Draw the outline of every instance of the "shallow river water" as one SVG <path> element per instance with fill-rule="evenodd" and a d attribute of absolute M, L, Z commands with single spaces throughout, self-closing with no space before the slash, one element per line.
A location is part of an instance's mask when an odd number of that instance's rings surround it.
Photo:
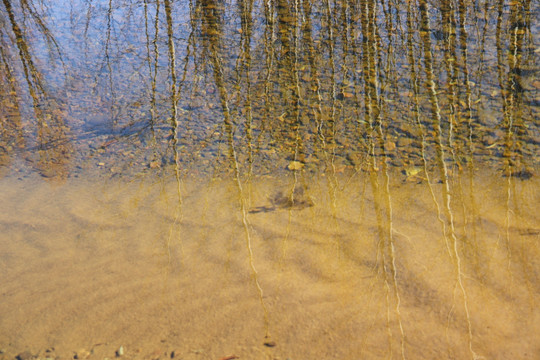
<path fill-rule="evenodd" d="M 137 359 L 539 359 L 540 355 L 540 254 L 539 129 L 538 3 L 533 1 L 384 1 L 366 0 L 78 1 L 2 0 L 0 12 L 0 359 L 101 359 L 118 357 Z"/>

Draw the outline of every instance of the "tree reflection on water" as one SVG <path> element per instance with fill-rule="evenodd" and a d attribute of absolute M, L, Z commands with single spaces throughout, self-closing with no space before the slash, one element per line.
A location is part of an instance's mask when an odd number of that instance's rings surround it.
<path fill-rule="evenodd" d="M 477 359 L 476 323 L 470 312 L 470 296 L 465 285 L 468 272 L 482 273 L 486 256 L 475 235 L 479 221 L 480 185 L 475 182 L 486 172 L 503 183 L 506 204 L 507 251 L 519 254 L 516 268 L 534 300 L 538 276 L 526 250 L 533 240 L 517 245 L 510 242 L 510 216 L 519 206 L 521 185 L 537 176 L 539 150 L 537 32 L 533 19 L 539 5 L 532 1 L 426 1 L 323 0 L 151 1 L 62 1 L 2 0 L 0 16 L 0 171 L 3 176 L 31 177 L 33 171 L 48 179 L 92 178 L 153 179 L 174 178 L 178 204 L 173 223 L 181 223 L 186 195 L 182 184 L 185 179 L 232 180 L 235 206 L 242 225 L 251 278 L 264 314 L 266 337 L 272 320 L 253 249 L 253 224 L 280 211 L 300 211 L 316 210 L 320 203 L 306 191 L 321 178 L 328 195 L 324 212 L 337 229 L 341 227 L 339 201 L 348 185 L 362 179 L 374 210 L 373 225 L 377 240 L 375 262 L 377 276 L 384 284 L 390 357 L 396 351 L 403 359 L 412 348 L 402 307 L 414 289 L 414 277 L 396 255 L 397 239 L 394 186 L 418 183 L 431 196 L 451 273 L 453 303 L 446 320 L 463 329 L 468 355 Z M 263 177 L 287 184 L 275 194 L 266 194 L 267 204 L 255 203 L 257 181 Z M 345 253 L 348 245 L 336 239 L 337 253 Z"/>

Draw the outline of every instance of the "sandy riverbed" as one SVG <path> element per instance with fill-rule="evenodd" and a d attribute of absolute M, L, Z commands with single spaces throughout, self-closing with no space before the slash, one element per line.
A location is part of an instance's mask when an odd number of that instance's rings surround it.
<path fill-rule="evenodd" d="M 162 358 L 201 359 L 218 359 L 234 355 L 241 359 L 375 359 L 384 358 L 439 359 L 483 357 L 487 359 L 537 359 L 540 355 L 540 317 L 538 307 L 540 290 L 539 195 L 537 177 L 525 181 L 490 175 L 455 179 L 446 197 L 441 184 L 433 184 L 431 192 L 425 181 L 407 181 L 395 175 L 386 190 L 382 178 L 357 177 L 296 179 L 314 205 L 303 209 L 280 209 L 249 213 L 250 208 L 271 207 L 268 198 L 279 189 L 288 192 L 296 181 L 261 178 L 239 188 L 235 181 L 186 179 L 182 184 L 179 199 L 175 180 L 138 182 L 71 180 L 63 184 L 51 184 L 37 178 L 0 180 L 0 276 L 2 284 L 0 295 L 0 358 L 11 359 L 22 351 L 65 359 L 74 357 L 112 358 L 121 345 L 127 358 L 153 359 Z"/>

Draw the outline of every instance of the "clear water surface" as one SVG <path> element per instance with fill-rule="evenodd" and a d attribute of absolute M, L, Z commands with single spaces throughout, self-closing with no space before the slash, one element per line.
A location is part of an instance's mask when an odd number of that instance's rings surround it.
<path fill-rule="evenodd" d="M 540 357 L 540 247 L 539 183 L 540 105 L 538 2 L 527 0 L 378 1 L 372 0 L 193 0 L 87 1 L 1 0 L 0 17 L 0 360 L 33 355 L 40 358 L 108 359 L 119 355 L 132 359 L 536 359 Z"/>

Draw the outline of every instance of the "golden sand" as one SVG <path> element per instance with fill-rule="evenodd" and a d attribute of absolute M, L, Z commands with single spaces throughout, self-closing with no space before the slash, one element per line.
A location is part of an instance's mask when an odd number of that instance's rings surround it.
<path fill-rule="evenodd" d="M 387 185 L 382 176 L 358 175 L 352 178 L 294 178 L 278 181 L 269 177 L 243 183 L 227 180 L 184 180 L 179 188 L 174 181 L 137 182 L 73 180 L 59 186 L 38 180 L 0 179 L 0 279 L 0 347 L 8 359 L 25 350 L 44 357 L 46 349 L 61 357 L 112 358 L 121 345 L 127 358 L 154 359 L 171 357 L 185 359 L 220 359 L 235 356 L 241 359 L 468 359 L 535 359 L 540 355 L 539 276 L 540 238 L 538 179 L 522 180 L 490 175 L 451 179 L 446 193 L 443 183 L 428 186 L 426 181 L 407 181 L 395 175 Z M 314 206 L 271 208 L 271 197 L 300 186 L 306 190 L 301 195 Z M 260 206 L 269 211 L 249 212 Z"/>

